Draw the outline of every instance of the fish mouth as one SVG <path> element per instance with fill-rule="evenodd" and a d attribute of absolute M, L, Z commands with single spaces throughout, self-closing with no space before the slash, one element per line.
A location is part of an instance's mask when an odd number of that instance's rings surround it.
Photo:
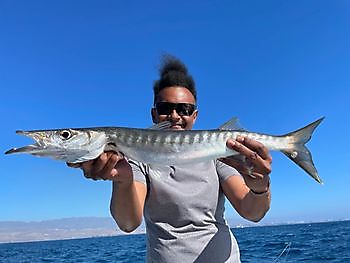
<path fill-rule="evenodd" d="M 29 153 L 33 154 L 38 153 L 46 149 L 45 148 L 43 141 L 42 136 L 36 132 L 30 131 L 25 131 L 19 130 L 15 132 L 17 133 L 17 134 L 26 136 L 34 140 L 36 142 L 33 144 L 29 145 L 18 148 L 13 148 L 5 152 L 5 154 L 22 153 Z"/>
<path fill-rule="evenodd" d="M 58 160 L 62 160 L 73 163 L 81 161 L 86 161 L 83 157 L 88 154 L 89 154 L 89 150 L 83 149 L 68 149 L 58 143 L 52 143 L 51 140 L 50 135 L 52 131 L 38 130 L 33 131 L 16 131 L 17 134 L 26 136 L 30 138 L 35 141 L 33 144 L 28 145 L 18 148 L 13 148 L 5 152 L 5 154 L 23 153 L 30 154 L 36 156 L 43 157 L 47 157 Z"/>
<path fill-rule="evenodd" d="M 5 152 L 5 154 L 22 153 L 35 153 L 43 149 L 37 144 L 31 144 L 33 145 L 28 145 L 23 147 L 17 148 L 13 148 Z"/>

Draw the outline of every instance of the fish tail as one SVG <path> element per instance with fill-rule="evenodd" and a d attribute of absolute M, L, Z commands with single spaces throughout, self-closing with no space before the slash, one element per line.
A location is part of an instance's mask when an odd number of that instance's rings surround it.
<path fill-rule="evenodd" d="M 318 175 L 318 173 L 315 167 L 313 162 L 311 153 L 305 145 L 311 138 L 312 135 L 317 126 L 321 123 L 324 118 L 324 116 L 316 121 L 304 127 L 293 132 L 284 135 L 290 138 L 291 146 L 287 149 L 281 150 L 284 154 L 310 175 L 311 177 L 315 179 L 318 183 L 323 184 L 321 179 Z"/>

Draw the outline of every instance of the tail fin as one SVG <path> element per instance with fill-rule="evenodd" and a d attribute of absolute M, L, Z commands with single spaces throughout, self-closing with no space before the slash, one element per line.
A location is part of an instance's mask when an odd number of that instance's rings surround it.
<path fill-rule="evenodd" d="M 282 150 L 283 153 L 305 171 L 318 182 L 322 184 L 322 181 L 318 174 L 313 162 L 312 157 L 310 152 L 305 145 L 311 138 L 312 134 L 316 128 L 321 122 L 325 118 L 323 117 L 316 121 L 298 130 L 285 135 L 291 137 L 292 148 Z"/>

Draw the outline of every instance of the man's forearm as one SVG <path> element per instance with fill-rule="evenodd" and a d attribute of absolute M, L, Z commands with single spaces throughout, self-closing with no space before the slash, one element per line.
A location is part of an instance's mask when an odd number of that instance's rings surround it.
<path fill-rule="evenodd" d="M 121 230 L 126 232 L 130 232 L 134 230 L 141 224 L 142 218 L 144 198 L 143 194 L 142 184 L 137 182 L 133 182 L 129 185 L 120 184 L 113 182 L 112 198 L 111 199 L 110 210 L 113 217 Z"/>
<path fill-rule="evenodd" d="M 266 213 L 269 209 L 270 208 L 271 196 L 270 190 L 269 190 L 265 193 L 257 194 L 251 191 L 249 191 L 241 201 L 241 215 L 245 218 L 251 221 L 256 222 L 260 221 L 265 215 Z"/>

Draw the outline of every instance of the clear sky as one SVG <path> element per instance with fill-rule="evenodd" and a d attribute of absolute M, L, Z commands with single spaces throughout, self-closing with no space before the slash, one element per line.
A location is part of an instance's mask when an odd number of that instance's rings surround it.
<path fill-rule="evenodd" d="M 252 131 L 274 134 L 283 134 L 301 127 L 321 117 L 326 117 L 308 144 L 324 185 L 319 185 L 281 153 L 273 153 L 272 192 L 272 206 L 264 221 L 300 221 L 350 218 L 349 175 L 350 52 L 350 1 L 227 1 L 193 1 L 0 1 L 0 112 L 1 116 L 0 143 L 1 152 L 31 143 L 30 139 L 16 135 L 14 130 L 104 126 L 147 127 L 151 125 L 150 110 L 152 103 L 152 83 L 158 76 L 157 68 L 161 54 L 166 51 L 185 61 L 197 84 L 200 115 L 194 129 L 215 128 L 233 116 L 238 116 L 243 126 Z M 25 155 L 0 155 L 0 220 L 40 220 L 67 217 L 94 216 L 109 216 L 110 182 L 85 180 L 79 169 L 71 169 L 61 162 Z M 227 205 L 227 217 L 235 219 L 239 216 Z"/>

